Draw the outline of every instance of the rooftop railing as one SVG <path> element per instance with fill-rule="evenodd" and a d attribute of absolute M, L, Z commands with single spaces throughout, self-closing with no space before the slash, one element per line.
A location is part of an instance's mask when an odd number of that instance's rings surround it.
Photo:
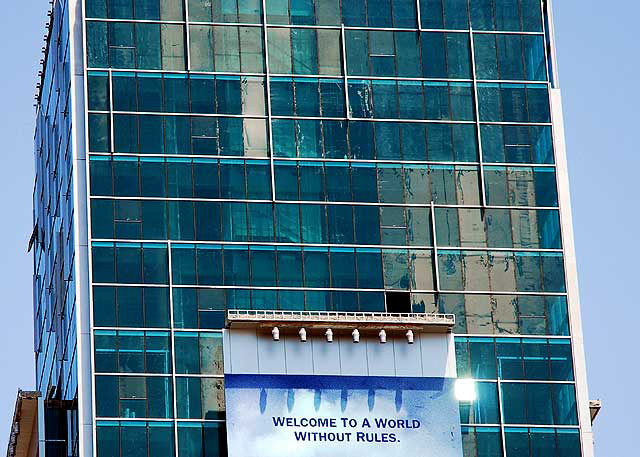
<path fill-rule="evenodd" d="M 290 311 L 268 310 L 228 310 L 227 317 L 229 323 L 238 322 L 305 322 L 321 323 L 380 324 L 430 325 L 438 325 L 453 326 L 455 322 L 455 315 L 451 314 L 421 313 L 393 313 L 371 312 L 348 312 L 326 311 Z"/>

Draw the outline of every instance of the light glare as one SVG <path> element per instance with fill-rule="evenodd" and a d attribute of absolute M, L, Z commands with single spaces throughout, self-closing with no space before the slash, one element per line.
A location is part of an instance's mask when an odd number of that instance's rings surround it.
<path fill-rule="evenodd" d="M 471 379 L 457 379 L 455 385 L 455 394 L 456 398 L 460 401 L 468 402 L 472 402 L 476 400 L 477 396 L 475 384 L 475 381 Z"/>

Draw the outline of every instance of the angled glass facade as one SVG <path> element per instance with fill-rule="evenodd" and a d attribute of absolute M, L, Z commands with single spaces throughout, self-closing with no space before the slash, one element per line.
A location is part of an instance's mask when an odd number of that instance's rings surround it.
<path fill-rule="evenodd" d="M 76 221 L 74 203 L 75 186 L 73 164 L 73 137 L 77 134 L 72 114 L 71 77 L 71 37 L 69 25 L 69 1 L 57 1 L 52 4 L 51 16 L 48 24 L 46 52 L 38 86 L 39 91 L 36 101 L 36 123 L 34 139 L 35 181 L 33 195 L 33 232 L 28 246 L 34 258 L 33 285 L 34 346 L 36 373 L 36 389 L 46 397 L 46 433 L 39 440 L 47 440 L 42 449 L 52 456 L 78 456 L 78 429 L 77 396 L 78 388 L 76 290 L 77 275 L 76 266 Z M 66 405 L 61 408 L 49 405 Z"/>
<path fill-rule="evenodd" d="M 38 374 L 41 385 L 68 386 L 59 394 L 74 399 L 78 366 L 60 341 L 74 345 L 76 324 L 87 328 L 85 376 L 91 387 L 81 391 L 90 418 L 89 448 L 98 457 L 203 457 L 226 455 L 221 333 L 226 309 L 446 313 L 455 314 L 458 376 L 477 380 L 478 401 L 461 406 L 464 457 L 591 457 L 590 424 L 585 423 L 584 364 L 576 312 L 575 274 L 565 257 L 574 251 L 561 205 L 567 190 L 555 114 L 553 52 L 549 5 L 539 0 L 160 0 L 69 0 L 75 14 L 58 0 L 53 18 L 73 16 L 77 83 L 49 63 L 62 89 L 53 92 L 44 78 L 36 139 L 36 285 Z M 75 318 L 73 224 L 73 193 L 87 206 L 78 228 L 86 240 L 85 315 Z M 76 158 L 87 178 L 73 181 L 69 144 L 78 135 Z M 66 102 L 72 92 L 83 129 L 74 130 Z M 41 343 L 46 337 L 58 342 L 59 349 Z M 47 101 L 49 91 L 58 94 L 57 105 Z M 51 121 L 53 112 L 62 112 L 64 121 Z"/>

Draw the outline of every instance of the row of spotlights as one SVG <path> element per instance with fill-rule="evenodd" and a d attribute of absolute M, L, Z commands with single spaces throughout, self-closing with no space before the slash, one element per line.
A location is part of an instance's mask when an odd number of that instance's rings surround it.
<path fill-rule="evenodd" d="M 305 328 L 300 328 L 298 334 L 301 342 L 307 342 L 307 332 Z M 387 335 L 385 330 L 382 328 L 378 334 L 380 343 L 383 344 L 387 342 Z M 277 326 L 272 328 L 272 337 L 274 341 L 280 341 L 280 332 Z M 332 328 L 328 328 L 325 333 L 325 336 L 328 343 L 332 343 L 334 337 Z M 354 343 L 360 343 L 360 333 L 358 329 L 354 329 L 352 332 L 352 339 Z M 412 330 L 408 330 L 405 335 L 407 339 L 407 344 L 414 344 L 414 334 Z"/>
<path fill-rule="evenodd" d="M 474 402 L 477 397 L 475 382 L 470 379 L 457 379 L 455 386 L 455 395 L 458 400 L 464 402 Z M 381 345 L 387 342 L 387 337 L 385 329 L 381 329 L 378 334 Z M 307 332 L 305 328 L 300 328 L 299 332 L 298 332 L 301 342 L 307 342 Z M 273 341 L 280 341 L 280 332 L 278 327 L 273 327 L 272 332 Z M 324 332 L 328 343 L 333 343 L 333 330 L 329 328 Z M 352 338 L 354 343 L 359 343 L 360 339 L 360 333 L 358 329 L 354 329 L 352 332 Z M 408 344 L 414 344 L 414 334 L 412 330 L 408 330 L 405 335 L 407 339 Z"/>
<path fill-rule="evenodd" d="M 457 379 L 455 386 L 455 396 L 459 401 L 468 402 L 474 402 L 477 397 L 475 382 L 470 379 Z M 378 334 L 381 345 L 387 342 L 387 337 L 385 329 L 381 329 Z M 307 342 L 307 332 L 305 328 L 300 328 L 299 332 L 298 332 L 301 342 Z M 328 343 L 333 343 L 333 330 L 329 328 L 324 332 Z M 273 341 L 279 341 L 280 337 L 280 332 L 278 327 L 273 327 L 272 332 Z M 352 338 L 354 343 L 359 343 L 360 339 L 360 333 L 358 329 L 354 329 L 352 332 Z M 412 330 L 408 330 L 405 335 L 407 339 L 408 344 L 414 344 L 414 334 Z"/>

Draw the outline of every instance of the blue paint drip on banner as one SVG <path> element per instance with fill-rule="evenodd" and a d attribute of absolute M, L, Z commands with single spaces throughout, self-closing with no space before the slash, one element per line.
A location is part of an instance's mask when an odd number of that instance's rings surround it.
<path fill-rule="evenodd" d="M 276 389 L 280 388 L 293 389 L 299 388 L 310 389 L 357 389 L 376 390 L 380 389 L 397 390 L 416 390 L 441 391 L 445 390 L 445 383 L 452 383 L 452 378 L 389 377 L 359 376 L 332 376 L 310 375 L 267 375 L 245 374 L 226 374 L 225 379 L 225 388 L 271 388 Z"/>

